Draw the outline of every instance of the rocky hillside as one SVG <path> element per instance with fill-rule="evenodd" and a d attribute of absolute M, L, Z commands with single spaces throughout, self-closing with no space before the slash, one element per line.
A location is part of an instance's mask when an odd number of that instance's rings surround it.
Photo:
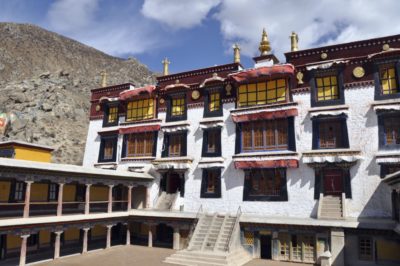
<path fill-rule="evenodd" d="M 56 149 L 54 153 L 54 162 L 81 164 L 83 156 L 88 124 L 88 115 L 90 90 L 99 86 L 101 71 L 106 70 L 108 85 L 131 82 L 138 86 L 155 82 L 154 75 L 142 64 L 133 58 L 127 60 L 110 56 L 78 42 L 33 25 L 8 23 L 0 23 L 0 113 L 7 113 L 10 123 L 4 135 L 0 136 L 1 140 L 20 140 L 52 146 Z"/>

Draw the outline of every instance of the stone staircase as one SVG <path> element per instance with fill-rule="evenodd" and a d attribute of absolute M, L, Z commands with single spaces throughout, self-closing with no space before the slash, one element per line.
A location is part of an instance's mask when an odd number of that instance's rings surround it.
<path fill-rule="evenodd" d="M 170 210 L 172 209 L 177 196 L 177 193 L 173 194 L 165 193 L 167 192 L 162 192 L 162 193 L 158 199 L 156 205 L 154 209 L 159 210 Z"/>
<path fill-rule="evenodd" d="M 203 266 L 216 265 L 226 265 L 241 266 L 253 258 L 241 247 L 235 247 L 230 250 L 229 245 L 234 236 L 240 237 L 240 229 L 238 223 L 238 218 L 229 215 L 213 214 L 205 214 L 199 219 L 187 249 L 180 251 L 166 258 L 164 262 L 173 264 L 184 265 L 199 265 Z"/>
<path fill-rule="evenodd" d="M 325 219 L 343 219 L 343 210 L 342 197 L 338 196 L 334 196 L 326 195 L 321 198 L 321 204 L 318 218 Z"/>

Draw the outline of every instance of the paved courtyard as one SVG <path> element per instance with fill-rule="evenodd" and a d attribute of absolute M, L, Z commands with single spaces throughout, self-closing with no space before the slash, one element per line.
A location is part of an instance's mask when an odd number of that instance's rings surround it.
<path fill-rule="evenodd" d="M 139 246 L 119 246 L 106 250 L 101 250 L 93 251 L 83 255 L 76 255 L 62 258 L 58 260 L 40 263 L 34 265 L 41 266 L 75 266 L 79 265 L 92 266 L 130 266 L 135 265 L 142 266 L 164 266 L 168 265 L 172 266 L 173 265 L 161 262 L 168 256 L 174 253 L 174 250 L 161 248 L 150 248 Z M 246 264 L 246 266 L 263 266 L 261 265 L 270 266 L 292 266 L 311 265 L 309 264 L 288 263 L 282 262 L 277 262 L 262 260 L 254 260 Z"/>

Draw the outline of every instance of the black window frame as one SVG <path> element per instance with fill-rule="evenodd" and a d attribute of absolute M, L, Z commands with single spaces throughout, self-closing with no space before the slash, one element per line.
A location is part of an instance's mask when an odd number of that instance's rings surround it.
<path fill-rule="evenodd" d="M 188 107 L 187 102 L 187 94 L 185 93 L 180 93 L 176 94 L 172 94 L 167 96 L 166 99 L 167 110 L 166 117 L 166 122 L 170 122 L 187 120 L 187 111 Z M 179 116 L 172 116 L 172 103 L 173 99 L 180 98 L 182 98 L 183 96 L 185 109 L 184 112 L 184 114 Z"/>
<path fill-rule="evenodd" d="M 398 59 L 388 59 L 384 60 L 376 61 L 373 67 L 374 75 L 373 73 L 375 88 L 375 95 L 374 99 L 376 100 L 380 100 L 393 99 L 400 98 L 400 59 L 396 58 Z M 382 89 L 380 79 L 380 71 L 383 65 L 387 65 L 388 64 L 393 64 L 395 69 L 396 77 L 396 83 L 398 91 L 397 93 L 393 94 L 382 94 Z"/>
<path fill-rule="evenodd" d="M 312 149 L 314 150 L 325 149 L 345 149 L 350 147 L 348 133 L 347 120 L 347 116 L 344 114 L 336 116 L 321 116 L 313 118 L 312 119 Z M 319 126 L 321 122 L 326 123 L 330 122 L 328 121 L 333 121 L 337 122 L 338 121 L 341 125 L 341 145 L 335 148 L 321 148 L 320 145 L 319 141 L 320 137 Z"/>
<path fill-rule="evenodd" d="M 116 126 L 119 124 L 119 103 L 117 102 L 108 102 L 110 103 L 105 103 L 104 106 L 103 124 L 103 127 L 107 127 Z M 110 123 L 109 121 L 108 123 L 109 112 L 110 108 L 114 108 L 116 107 L 117 109 L 117 116 L 116 121 Z"/>
<path fill-rule="evenodd" d="M 287 168 L 255 168 L 251 169 L 244 169 L 244 176 L 243 197 L 243 201 L 288 201 L 287 180 Z M 259 170 L 267 170 L 282 171 L 283 173 L 283 179 L 281 182 L 280 193 L 281 194 L 276 196 L 268 195 L 262 195 L 260 196 L 250 195 L 251 177 L 256 176 L 250 171 L 256 171 Z"/>
<path fill-rule="evenodd" d="M 34 233 L 36 234 L 31 234 L 27 239 L 27 246 L 30 247 L 38 245 L 39 241 L 39 233 Z"/>
<path fill-rule="evenodd" d="M 221 138 L 221 131 L 222 131 L 221 127 L 217 127 L 213 128 L 208 128 L 203 130 L 203 136 L 202 153 L 202 157 L 219 157 L 222 155 Z M 216 145 L 215 152 L 208 152 L 208 148 L 209 136 L 210 132 L 218 132 L 215 134 L 219 135 L 217 137 L 215 147 Z"/>
<path fill-rule="evenodd" d="M 381 178 L 385 178 L 387 174 L 388 175 L 391 174 L 398 171 L 391 171 L 390 170 L 391 167 L 398 168 L 399 168 L 398 172 L 399 170 L 400 172 L 400 164 L 398 163 L 382 163 L 384 164 L 380 164 L 380 176 Z"/>
<path fill-rule="evenodd" d="M 184 140 L 181 146 L 180 156 L 178 157 L 182 157 L 187 156 L 187 136 L 188 131 L 186 130 L 181 130 L 183 131 L 171 132 L 164 132 L 163 144 L 162 149 L 161 157 L 166 158 L 164 157 L 169 157 L 169 152 L 170 136 L 172 135 L 176 135 L 180 134 L 183 136 L 183 140 Z"/>
<path fill-rule="evenodd" d="M 116 162 L 117 148 L 118 139 L 118 135 L 111 135 L 107 136 L 101 136 L 100 144 L 100 148 L 99 152 L 98 161 L 99 163 L 104 162 Z M 111 159 L 104 159 L 104 149 L 105 141 L 109 141 L 107 140 L 112 140 L 113 142 L 113 154 Z"/>
<path fill-rule="evenodd" d="M 130 133 L 128 134 L 124 134 L 123 137 L 123 141 L 121 154 L 121 158 L 129 158 L 127 155 L 127 143 L 129 135 L 134 134 L 142 134 L 140 133 Z M 152 155 L 150 156 L 155 157 L 156 157 L 157 148 L 158 132 L 159 131 L 153 131 L 153 140 Z M 139 158 L 142 157 L 147 157 L 144 155 L 142 156 L 134 156 Z"/>
<path fill-rule="evenodd" d="M 203 117 L 216 117 L 223 116 L 223 103 L 222 105 L 223 89 L 221 88 L 211 88 L 206 90 L 205 89 L 204 100 L 204 112 Z M 220 106 L 219 110 L 214 111 L 210 111 L 209 108 L 210 99 L 210 95 L 214 93 L 219 93 L 219 106 Z"/>
<path fill-rule="evenodd" d="M 221 198 L 221 168 L 204 168 L 206 169 L 202 169 L 202 174 L 201 189 L 200 198 Z M 215 192 L 211 193 L 207 192 L 208 180 L 208 174 L 211 172 L 218 172 L 217 175 L 215 187 Z"/>
<path fill-rule="evenodd" d="M 358 243 L 357 247 L 358 259 L 364 261 L 373 261 L 374 257 L 374 241 L 372 237 L 370 236 L 358 236 Z M 361 241 L 364 240 L 371 242 L 370 243 L 370 254 L 368 258 L 363 256 L 360 251 L 361 251 Z"/>
<path fill-rule="evenodd" d="M 55 183 L 49 182 L 48 187 L 48 201 L 57 201 L 58 199 L 58 193 L 59 187 L 57 183 Z M 54 197 L 51 196 L 53 195 Z"/>
<path fill-rule="evenodd" d="M 311 89 L 311 107 L 318 107 L 336 105 L 340 105 L 345 104 L 344 86 L 343 67 L 338 67 L 334 68 L 330 68 L 325 70 L 315 70 L 311 71 L 310 85 Z M 339 99 L 320 101 L 317 100 L 317 95 L 318 93 L 316 81 L 316 77 L 317 78 L 327 77 L 325 76 L 336 76 L 337 78 L 337 84 L 339 92 Z"/>
<path fill-rule="evenodd" d="M 9 198 L 9 202 L 17 202 L 24 201 L 25 199 L 26 187 L 26 183 L 22 181 L 20 181 L 14 180 L 11 184 L 11 189 Z M 19 190 L 18 194 L 17 192 L 17 187 Z M 20 197 L 15 197 L 18 195 L 20 195 Z"/>
<path fill-rule="evenodd" d="M 386 142 L 385 124 L 385 120 L 386 118 L 390 118 L 397 117 L 400 121 L 400 112 L 398 111 L 393 112 L 389 111 L 387 112 L 380 112 L 377 114 L 378 122 L 379 148 L 378 146 L 379 150 L 394 150 L 399 148 L 400 144 L 393 144 L 387 145 Z"/>

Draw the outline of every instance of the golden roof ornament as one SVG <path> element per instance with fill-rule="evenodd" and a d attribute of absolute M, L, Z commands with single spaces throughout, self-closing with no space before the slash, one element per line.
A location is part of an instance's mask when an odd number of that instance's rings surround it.
<path fill-rule="evenodd" d="M 271 51 L 270 43 L 268 39 L 267 33 L 266 32 L 264 27 L 261 40 L 259 47 L 259 50 L 261 54 L 261 56 L 266 55 Z"/>
<path fill-rule="evenodd" d="M 298 51 L 298 40 L 299 42 L 298 34 L 296 34 L 293 30 L 291 36 L 290 34 L 291 44 L 291 50 L 292 52 L 297 51 Z"/>
<path fill-rule="evenodd" d="M 234 56 L 234 63 L 240 63 L 240 48 L 238 44 L 236 42 L 233 46 Z"/>
<path fill-rule="evenodd" d="M 168 61 L 167 57 L 164 57 L 166 58 L 162 61 L 163 67 L 163 74 L 164 76 L 169 75 L 169 64 L 172 62 Z"/>
<path fill-rule="evenodd" d="M 100 72 L 101 78 L 101 85 L 102 87 L 106 87 L 107 85 L 107 75 L 106 70 L 105 72 L 104 70 Z"/>

